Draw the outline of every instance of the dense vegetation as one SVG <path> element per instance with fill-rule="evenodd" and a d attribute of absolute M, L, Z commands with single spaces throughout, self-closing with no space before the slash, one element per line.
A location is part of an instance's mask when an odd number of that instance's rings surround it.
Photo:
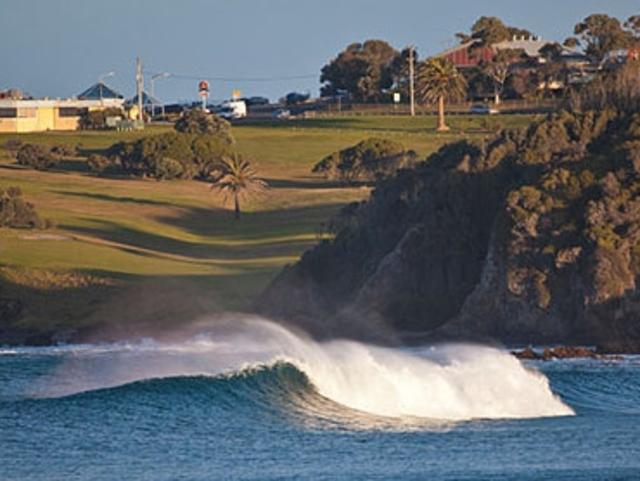
<path fill-rule="evenodd" d="M 330 154 L 317 163 L 313 168 L 311 172 L 323 174 L 325 178 L 348 183 L 359 182 L 368 182 L 375 181 L 393 174 L 400 168 L 407 167 L 414 161 L 416 156 L 415 152 L 407 150 L 401 143 L 392 140 L 377 138 L 368 138 L 355 145 Z"/>
<path fill-rule="evenodd" d="M 4 189 L 0 189 L 0 227 L 35 229 L 44 229 L 51 226 L 51 222 L 40 217 L 36 211 L 34 205 L 26 201 L 20 188 L 15 186 Z"/>
<path fill-rule="evenodd" d="M 0 134 L 0 189 L 18 185 L 43 218 L 52 219 L 58 227 L 45 233 L 0 228 L 0 342 L 41 342 L 76 339 L 105 325 L 112 335 L 124 335 L 147 325 L 154 331 L 174 327 L 219 310 L 245 310 L 285 264 L 293 262 L 322 235 L 327 235 L 327 221 L 344 205 L 366 197 L 369 187 L 340 185 L 309 174 L 311 167 L 326 154 L 356 144 L 373 133 L 415 150 L 421 158 L 447 141 L 464 137 L 478 138 L 504 125 L 529 125 L 532 116 L 452 116 L 450 134 L 436 136 L 434 117 L 370 116 L 293 120 L 283 123 L 234 126 L 233 131 L 239 155 L 248 158 L 271 187 L 265 194 L 242 201 L 242 220 L 233 222 L 233 202 L 226 204 L 209 182 L 186 180 L 159 182 L 139 176 L 122 175 L 119 165 L 110 165 L 104 174 L 96 175 L 87 168 L 88 156 L 105 156 L 110 146 L 121 141 L 131 144 L 142 138 L 175 133 L 171 126 L 151 126 L 142 131 L 99 130 L 21 134 Z M 53 169 L 43 171 L 16 167 L 15 152 L 25 143 L 79 150 L 76 155 L 68 156 Z"/>
<path fill-rule="evenodd" d="M 124 173 L 131 175 L 154 178 L 159 180 L 182 179 L 207 179 L 219 166 L 224 156 L 231 153 L 232 148 L 226 140 L 214 135 L 186 134 L 174 132 L 145 137 L 133 142 L 125 142 L 117 143 L 109 149 L 108 154 Z"/>
<path fill-rule="evenodd" d="M 390 325 L 407 330 L 462 336 L 493 336 L 503 340 L 526 342 L 597 342 L 611 349 L 631 349 L 640 343 L 638 319 L 636 279 L 640 274 L 640 116 L 630 102 L 623 108 L 560 112 L 525 129 L 508 129 L 485 141 L 459 141 L 445 146 L 414 169 L 403 169 L 395 176 L 379 183 L 368 201 L 344 209 L 333 224 L 338 227 L 335 240 L 326 240 L 303 256 L 299 263 L 285 270 L 266 293 L 260 304 L 264 310 L 284 317 L 302 319 L 335 319 L 344 326 L 357 325 L 362 318 L 371 320 L 363 329 L 373 331 L 376 325 Z M 605 83 L 609 98 L 621 95 L 617 90 L 623 71 Z M 586 89 L 582 103 L 588 105 L 590 93 Z M 630 64 L 635 76 L 640 66 Z"/>
<path fill-rule="evenodd" d="M 104 173 L 110 168 L 129 175 L 154 178 L 160 180 L 183 179 L 194 179 L 207 180 L 223 168 L 223 159 L 235 153 L 234 140 L 230 131 L 230 124 L 225 120 L 197 109 L 192 109 L 181 117 L 175 124 L 175 131 L 143 137 L 133 142 L 118 142 L 106 151 L 111 163 L 106 163 L 104 157 L 94 155 L 88 159 L 88 166 L 93 172 Z"/>
<path fill-rule="evenodd" d="M 108 109 L 87 111 L 79 118 L 79 128 L 83 130 L 100 130 L 108 128 L 107 121 L 108 117 L 126 118 L 123 109 L 113 107 Z"/>

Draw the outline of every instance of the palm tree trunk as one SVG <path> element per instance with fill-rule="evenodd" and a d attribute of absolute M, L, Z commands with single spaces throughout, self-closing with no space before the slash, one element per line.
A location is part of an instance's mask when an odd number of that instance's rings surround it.
<path fill-rule="evenodd" d="M 235 218 L 237 221 L 240 217 L 240 205 L 238 195 L 235 195 L 234 197 L 235 211 Z"/>
<path fill-rule="evenodd" d="M 437 131 L 439 132 L 448 131 L 449 129 L 445 122 L 444 96 L 442 94 L 438 100 L 438 122 Z"/>

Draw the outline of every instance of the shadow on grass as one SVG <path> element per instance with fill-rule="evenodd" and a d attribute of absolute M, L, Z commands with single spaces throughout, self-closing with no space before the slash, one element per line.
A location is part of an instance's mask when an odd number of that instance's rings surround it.
<path fill-rule="evenodd" d="M 128 203 L 143 205 L 173 206 L 176 206 L 168 202 L 130 197 L 115 196 L 106 194 L 83 192 L 79 192 L 59 190 L 54 192 L 61 195 L 77 197 L 111 202 Z"/>
<path fill-rule="evenodd" d="M 269 211 L 245 212 L 240 220 L 234 220 L 231 211 L 219 209 L 191 208 L 180 209 L 179 215 L 156 218 L 161 222 L 206 239 L 203 243 L 179 239 L 171 236 L 139 229 L 108 220 L 90 218 L 85 220 L 89 226 L 60 225 L 69 231 L 120 244 L 112 247 L 137 255 L 148 256 L 176 255 L 186 257 L 197 263 L 206 261 L 227 260 L 256 260 L 273 257 L 296 257 L 317 243 L 316 236 L 322 231 L 322 224 L 338 211 L 342 204 L 323 204 L 315 206 Z"/>
<path fill-rule="evenodd" d="M 357 187 L 360 185 L 354 184 L 347 184 L 342 182 L 327 180 L 320 177 L 308 177 L 308 181 L 304 180 L 282 179 L 274 179 L 266 178 L 265 180 L 268 184 L 270 188 L 279 189 L 331 189 L 340 188 Z"/>

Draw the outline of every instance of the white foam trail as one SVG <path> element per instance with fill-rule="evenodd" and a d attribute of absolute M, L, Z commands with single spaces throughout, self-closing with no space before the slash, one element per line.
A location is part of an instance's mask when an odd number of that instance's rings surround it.
<path fill-rule="evenodd" d="M 67 347 L 67 360 L 53 377 L 40 387 L 48 394 L 59 395 L 119 385 L 141 379 L 186 375 L 217 375 L 236 371 L 257 364 L 268 364 L 278 360 L 287 360 L 305 372 L 320 394 L 347 407 L 376 415 L 394 417 L 412 416 L 431 419 L 464 420 L 475 418 L 523 418 L 570 415 L 574 412 L 551 392 L 547 378 L 540 373 L 524 366 L 510 354 L 493 348 L 470 345 L 446 345 L 411 351 L 379 347 L 345 340 L 319 343 L 295 334 L 281 326 L 258 318 L 233 319 L 221 329 L 219 325 L 207 334 L 180 343 L 124 343 L 92 346 L 86 345 L 74 351 L 72 346 Z"/>

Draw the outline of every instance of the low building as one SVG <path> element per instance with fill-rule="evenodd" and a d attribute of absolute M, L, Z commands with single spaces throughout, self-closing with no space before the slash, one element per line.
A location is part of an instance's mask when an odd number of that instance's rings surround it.
<path fill-rule="evenodd" d="M 26 100 L 0 99 L 0 133 L 13 133 L 34 132 L 52 130 L 77 130 L 80 118 L 85 112 L 110 108 L 123 108 L 124 99 L 81 100 L 75 99 L 52 100 L 48 99 Z"/>

